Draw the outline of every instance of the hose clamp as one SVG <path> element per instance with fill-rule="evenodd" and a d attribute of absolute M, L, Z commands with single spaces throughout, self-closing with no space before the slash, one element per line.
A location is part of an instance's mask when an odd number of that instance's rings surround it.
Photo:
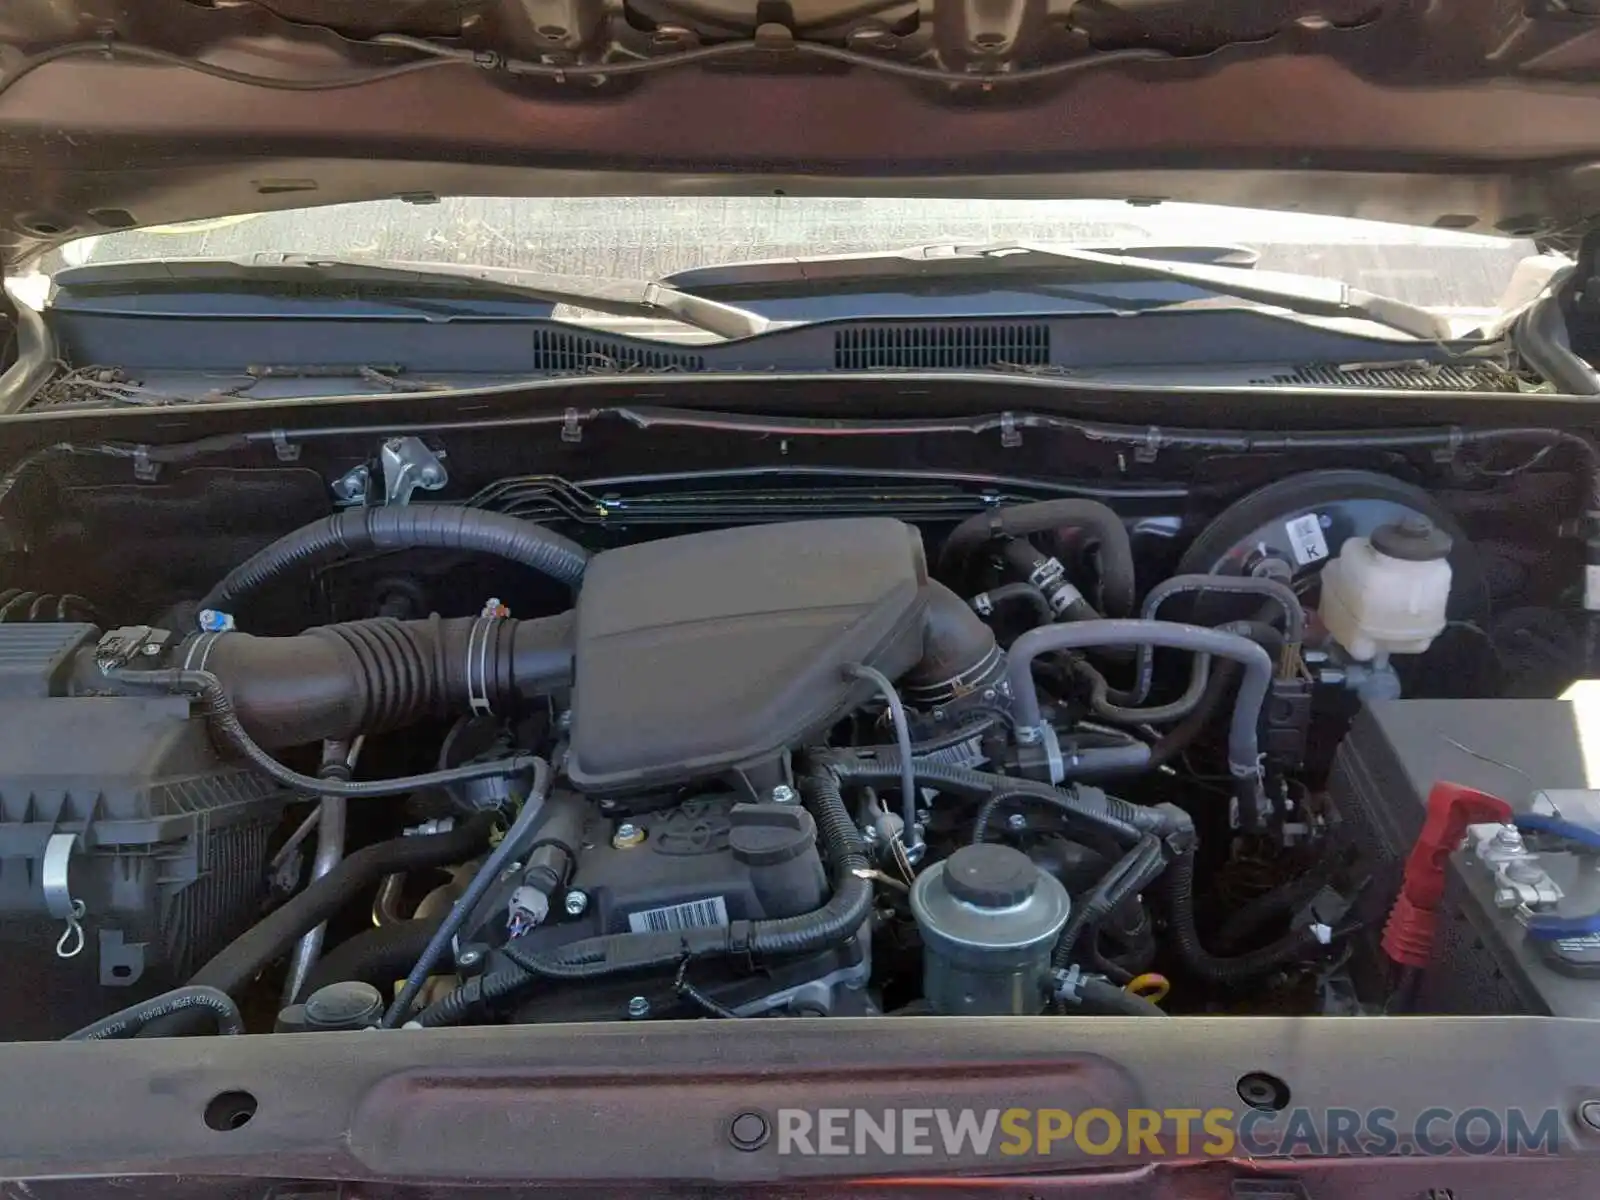
<path fill-rule="evenodd" d="M 498 619 L 494 617 L 481 617 L 474 622 L 469 631 L 465 668 L 465 677 L 467 696 L 470 712 L 475 715 L 490 715 L 493 711 L 488 689 L 488 659 L 489 647 L 493 637 L 493 625 Z"/>
<path fill-rule="evenodd" d="M 1059 739 L 1055 728 L 1047 722 L 1041 722 L 1039 730 L 1049 773 L 1049 780 L 1052 785 L 1060 784 L 1066 776 L 1066 767 Z"/>

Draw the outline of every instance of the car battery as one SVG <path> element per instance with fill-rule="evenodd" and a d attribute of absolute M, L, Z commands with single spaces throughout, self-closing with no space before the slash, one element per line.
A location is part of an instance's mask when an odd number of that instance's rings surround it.
<path fill-rule="evenodd" d="M 1404 863 L 1421 829 L 1431 788 L 1438 780 L 1457 783 L 1501 797 L 1529 824 L 1545 823 L 1593 838 L 1593 845 L 1532 830 L 1474 827 L 1448 865 L 1431 961 L 1419 982 L 1413 1011 L 1458 1014 L 1600 1017 L 1600 834 L 1600 775 L 1600 705 L 1551 699 L 1377 701 L 1361 711 L 1336 754 L 1328 785 L 1336 849 L 1350 860 L 1346 886 L 1356 891 L 1358 979 L 1378 977 L 1385 962 L 1378 940 L 1401 881 Z M 1539 927 L 1555 918 L 1567 922 L 1568 936 L 1554 937 Z"/>

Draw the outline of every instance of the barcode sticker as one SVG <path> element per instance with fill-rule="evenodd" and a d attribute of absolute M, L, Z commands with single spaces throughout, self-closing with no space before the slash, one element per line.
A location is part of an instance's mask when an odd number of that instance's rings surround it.
<path fill-rule="evenodd" d="M 725 902 L 722 896 L 714 896 L 706 899 L 634 912 L 629 915 L 629 924 L 631 932 L 669 932 L 693 928 L 728 926 L 729 919 Z"/>
<path fill-rule="evenodd" d="M 1329 557 L 1329 551 L 1319 516 L 1312 513 L 1287 522 L 1285 527 L 1290 543 L 1291 550 L 1297 565 L 1302 567 Z"/>

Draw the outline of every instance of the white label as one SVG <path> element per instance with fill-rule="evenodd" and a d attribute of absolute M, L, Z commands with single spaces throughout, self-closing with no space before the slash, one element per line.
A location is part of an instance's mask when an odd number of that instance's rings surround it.
<path fill-rule="evenodd" d="M 1312 513 L 1287 522 L 1285 528 L 1289 539 L 1291 550 L 1297 565 L 1303 567 L 1328 557 L 1329 552 L 1318 514 Z"/>
<path fill-rule="evenodd" d="M 1585 569 L 1585 579 L 1584 610 L 1591 612 L 1600 611 L 1600 566 L 1594 565 L 1587 565 Z"/>
<path fill-rule="evenodd" d="M 728 926 L 729 922 L 725 901 L 720 895 L 706 899 L 634 912 L 629 915 L 630 930 L 635 933 L 654 932 L 670 932 L 692 928 Z"/>

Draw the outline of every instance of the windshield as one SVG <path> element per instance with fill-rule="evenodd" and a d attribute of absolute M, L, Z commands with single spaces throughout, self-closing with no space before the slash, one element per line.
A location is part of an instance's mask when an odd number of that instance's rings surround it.
<path fill-rule="evenodd" d="M 263 252 L 305 253 L 359 259 L 441 263 L 647 280 L 691 268 L 750 260 L 896 249 L 931 242 L 977 243 L 1022 242 L 1099 246 L 1137 244 L 1238 244 L 1260 251 L 1258 269 L 1321 276 L 1413 304 L 1466 314 L 1494 309 L 1518 261 L 1534 251 L 1528 240 L 1301 214 L 1175 203 L 1139 204 L 1115 201 L 766 197 L 485 198 L 453 197 L 426 204 L 392 200 L 242 216 L 89 237 L 66 245 L 45 268 L 158 258 L 236 257 Z"/>

